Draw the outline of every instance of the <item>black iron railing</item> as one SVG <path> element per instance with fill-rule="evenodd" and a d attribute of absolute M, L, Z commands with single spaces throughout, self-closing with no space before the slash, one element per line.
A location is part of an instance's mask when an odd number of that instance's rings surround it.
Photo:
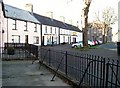
<path fill-rule="evenodd" d="M 5 43 L 4 47 L 0 47 L 0 48 L 2 55 L 2 59 L 10 59 L 8 60 L 17 59 L 38 59 L 38 46 L 30 44 L 22 43 Z"/>
<path fill-rule="evenodd" d="M 78 86 L 82 86 L 85 85 L 90 86 L 94 88 L 95 87 L 106 88 L 110 87 L 111 88 L 119 88 L 120 86 L 120 62 L 117 60 L 111 60 L 108 58 L 104 58 L 99 56 L 95 56 L 86 54 L 77 53 L 68 51 L 64 51 L 55 49 L 50 49 L 42 47 L 40 50 L 40 56 L 39 60 L 43 62 L 47 65 L 54 69 L 55 70 L 55 74 L 52 78 L 53 81 L 55 76 L 58 71 L 63 72 L 65 76 L 70 78 L 74 80 L 77 84 L 78 82 Z"/>

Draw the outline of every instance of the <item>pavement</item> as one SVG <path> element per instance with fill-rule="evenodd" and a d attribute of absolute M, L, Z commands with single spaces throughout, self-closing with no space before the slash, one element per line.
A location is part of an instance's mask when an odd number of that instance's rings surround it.
<path fill-rule="evenodd" d="M 54 74 L 47 69 L 43 66 L 39 69 L 39 63 L 40 62 L 36 61 L 32 64 L 32 61 L 26 61 L 22 60 L 24 61 L 2 61 L 2 86 L 44 86 L 42 87 L 47 86 L 49 86 L 49 87 L 50 88 L 50 86 L 58 87 L 72 88 L 71 86 L 66 83 L 61 79 L 57 77 L 55 77 L 54 81 L 50 81 L 52 78 Z"/>

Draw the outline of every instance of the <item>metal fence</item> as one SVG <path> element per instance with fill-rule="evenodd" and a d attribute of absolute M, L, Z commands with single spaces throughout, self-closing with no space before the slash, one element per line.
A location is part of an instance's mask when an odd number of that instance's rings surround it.
<path fill-rule="evenodd" d="M 18 59 L 16 60 L 25 59 L 23 60 L 28 59 L 38 59 L 38 46 L 32 45 L 32 44 L 18 43 L 5 43 L 5 46 L 4 44 L 5 47 L 0 47 L 0 50 L 2 54 L 1 53 L 2 60 L 9 60 Z"/>
<path fill-rule="evenodd" d="M 111 60 L 108 58 L 104 58 L 99 56 L 95 56 L 91 55 L 78 53 L 67 51 L 65 51 L 47 48 L 42 47 L 39 51 L 40 51 L 40 59 L 39 57 L 40 62 L 44 62 L 47 66 L 48 65 L 56 70 L 56 72 L 59 71 L 63 73 L 64 73 L 64 75 L 73 80 L 77 83 L 78 83 L 79 86 L 83 86 L 83 85 L 87 86 L 91 86 L 92 88 L 96 87 L 105 88 L 111 87 L 109 88 L 120 88 L 120 62 L 117 60 Z"/>

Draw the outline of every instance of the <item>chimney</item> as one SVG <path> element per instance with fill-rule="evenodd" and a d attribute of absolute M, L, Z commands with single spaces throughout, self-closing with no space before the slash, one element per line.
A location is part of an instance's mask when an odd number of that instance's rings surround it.
<path fill-rule="evenodd" d="M 48 11 L 48 13 L 47 11 L 45 15 L 50 18 L 53 19 L 53 12 L 52 11 Z"/>
<path fill-rule="evenodd" d="M 33 13 L 33 6 L 30 2 L 30 4 L 26 4 L 25 7 L 26 10 L 32 13 Z"/>
<path fill-rule="evenodd" d="M 73 23 L 72 19 L 69 19 L 69 24 L 73 25 Z"/>
<path fill-rule="evenodd" d="M 52 21 L 53 19 L 53 12 L 51 11 L 47 11 L 49 12 L 46 12 L 45 16 L 49 17 L 49 19 L 50 17 Z"/>
<path fill-rule="evenodd" d="M 60 16 L 60 21 L 64 22 L 65 24 L 65 17 L 64 16 Z"/>

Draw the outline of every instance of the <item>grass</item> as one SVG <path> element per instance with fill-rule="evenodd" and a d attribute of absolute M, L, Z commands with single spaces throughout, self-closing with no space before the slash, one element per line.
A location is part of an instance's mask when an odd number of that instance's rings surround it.
<path fill-rule="evenodd" d="M 93 46 L 89 47 L 89 49 L 99 49 L 101 47 L 97 46 Z"/>
<path fill-rule="evenodd" d="M 91 49 L 100 49 L 100 47 L 98 46 L 93 46 L 85 48 L 81 47 L 78 47 L 74 48 L 75 50 L 86 51 L 87 51 Z"/>

